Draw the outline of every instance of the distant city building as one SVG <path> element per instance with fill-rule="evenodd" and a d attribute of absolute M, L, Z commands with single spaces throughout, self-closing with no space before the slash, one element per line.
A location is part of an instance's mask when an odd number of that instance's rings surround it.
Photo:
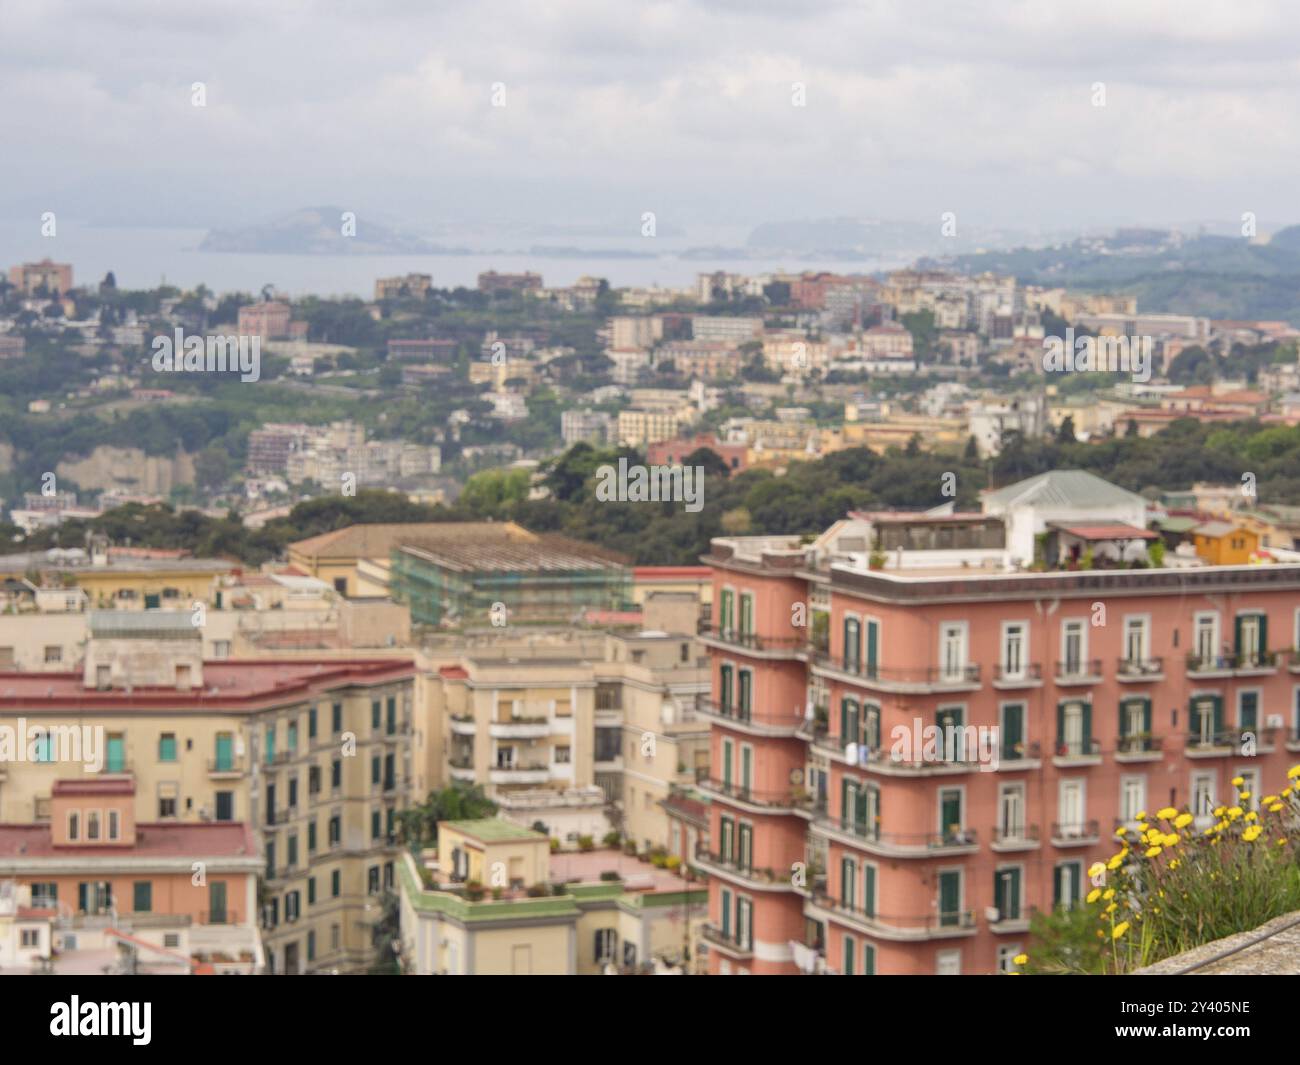
<path fill-rule="evenodd" d="M 238 315 L 238 332 L 240 336 L 259 337 L 264 341 L 289 338 L 291 334 L 290 326 L 291 310 L 288 304 L 278 301 L 272 300 L 245 305 L 240 308 Z"/>
<path fill-rule="evenodd" d="M 498 273 L 494 271 L 487 271 L 479 274 L 477 280 L 478 290 L 489 294 L 500 292 L 526 292 L 542 290 L 542 275 L 530 272 L 511 274 Z"/>
<path fill-rule="evenodd" d="M 419 339 L 406 338 L 402 339 L 389 339 L 387 346 L 387 356 L 390 361 L 431 363 L 436 362 L 449 363 L 455 360 L 458 349 L 457 342 L 449 339 L 427 338 Z"/>
<path fill-rule="evenodd" d="M 25 353 L 25 338 L 19 335 L 5 334 L 0 336 L 0 360 L 22 358 Z"/>
<path fill-rule="evenodd" d="M 73 267 L 69 264 L 55 263 L 47 258 L 38 262 L 21 264 L 10 269 L 9 278 L 12 285 L 26 295 L 36 295 L 39 290 L 50 296 L 68 293 L 73 287 Z"/>
<path fill-rule="evenodd" d="M 608 442 L 613 428 L 613 419 L 610 414 L 603 412 L 580 410 L 563 411 L 561 417 L 561 433 L 564 444 L 568 447 L 580 442 L 602 445 Z"/>
<path fill-rule="evenodd" d="M 404 276 L 377 279 L 375 283 L 375 300 L 379 301 L 392 299 L 407 298 L 423 299 L 432 288 L 432 276 L 427 274 L 411 273 Z"/>

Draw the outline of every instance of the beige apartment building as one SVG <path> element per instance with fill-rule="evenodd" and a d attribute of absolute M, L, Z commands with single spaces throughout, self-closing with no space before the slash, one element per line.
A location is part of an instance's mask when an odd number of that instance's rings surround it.
<path fill-rule="evenodd" d="M 269 972 L 365 971 L 372 959 L 371 930 L 382 912 L 382 892 L 394 884 L 396 855 L 395 814 L 406 802 L 414 665 L 410 660 L 331 657 L 204 661 L 202 636 L 184 612 L 93 612 L 80 671 L 0 674 L 0 726 L 19 740 L 0 765 L 0 823 L 27 824 L 49 821 L 54 783 L 75 774 L 132 781 L 135 819 L 142 823 L 245 822 L 252 826 L 265 864 L 261 898 L 262 932 Z"/>
<path fill-rule="evenodd" d="M 642 446 L 675 437 L 681 423 L 677 412 L 662 410 L 625 409 L 618 413 L 617 434 L 619 443 L 634 447 Z"/>
<path fill-rule="evenodd" d="M 598 842 L 610 831 L 618 831 L 643 851 L 666 844 L 669 824 L 660 802 L 675 789 L 690 786 L 706 758 L 707 725 L 695 719 L 695 701 L 709 687 L 704 657 L 694 637 L 655 631 L 621 635 L 567 631 L 477 636 L 444 653 L 432 652 L 416 686 L 418 714 L 412 744 L 413 798 L 453 782 L 479 784 L 498 805 L 502 817 L 522 826 L 545 825 L 549 836 L 570 847 L 585 835 Z"/>

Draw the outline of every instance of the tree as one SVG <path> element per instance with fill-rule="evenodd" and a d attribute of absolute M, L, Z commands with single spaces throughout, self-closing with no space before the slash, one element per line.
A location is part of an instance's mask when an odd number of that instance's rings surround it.
<path fill-rule="evenodd" d="M 1057 443 L 1062 444 L 1072 444 L 1077 443 L 1077 439 L 1074 420 L 1072 415 L 1067 415 L 1062 421 L 1058 429 L 1056 436 Z"/>
<path fill-rule="evenodd" d="M 978 447 L 976 439 L 972 434 L 968 439 L 964 452 L 964 459 L 968 461 L 977 461 L 979 456 Z"/>
<path fill-rule="evenodd" d="M 497 805 L 485 796 L 480 785 L 467 785 L 457 782 L 439 791 L 431 791 L 424 803 L 415 805 L 396 814 L 396 821 L 402 842 L 410 846 L 434 846 L 437 842 L 437 825 L 439 821 L 464 820 L 475 820 L 494 817 L 497 811 Z"/>
<path fill-rule="evenodd" d="M 725 478 L 729 476 L 730 471 L 725 461 L 719 456 L 717 452 L 706 446 L 702 446 L 693 451 L 684 459 L 682 464 L 687 467 L 699 466 L 703 468 L 706 476 L 718 476 Z"/>

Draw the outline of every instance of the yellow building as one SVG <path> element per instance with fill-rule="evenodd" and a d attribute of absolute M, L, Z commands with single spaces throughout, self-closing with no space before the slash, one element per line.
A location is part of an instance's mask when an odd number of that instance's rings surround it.
<path fill-rule="evenodd" d="M 0 763 L 0 822 L 29 823 L 49 820 L 54 782 L 80 772 L 134 782 L 134 816 L 141 822 L 244 821 L 254 826 L 264 859 L 262 926 L 269 968 L 275 972 L 366 971 L 373 956 L 370 927 L 379 917 L 382 892 L 393 884 L 396 856 L 395 815 L 406 803 L 414 666 L 403 659 L 312 658 L 203 661 L 201 635 L 186 612 L 94 612 L 81 672 L 8 673 L 0 687 L 0 725 L 29 736 L 33 727 L 55 730 L 35 759 Z"/>
<path fill-rule="evenodd" d="M 617 424 L 617 438 L 620 443 L 632 447 L 638 447 L 675 437 L 679 431 L 680 422 L 676 412 L 665 410 L 626 409 L 619 412 Z"/>
<path fill-rule="evenodd" d="M 1211 565 L 1243 565 L 1249 563 L 1259 547 L 1259 538 L 1257 533 L 1232 522 L 1214 521 L 1195 526 L 1191 531 L 1194 541 L 1197 556 Z"/>
<path fill-rule="evenodd" d="M 419 862 L 411 853 L 404 855 L 398 873 L 403 970 L 420 975 L 586 975 L 641 972 L 680 973 L 707 913 L 707 892 L 699 882 L 609 849 L 552 856 L 548 837 L 499 819 L 439 823 L 436 856 L 427 851 Z"/>

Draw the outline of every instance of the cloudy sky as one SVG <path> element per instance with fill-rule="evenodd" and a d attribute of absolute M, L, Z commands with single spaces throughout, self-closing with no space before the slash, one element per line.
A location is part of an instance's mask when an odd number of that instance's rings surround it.
<path fill-rule="evenodd" d="M 1293 198 L 1300 143 L 1300 4 L 1187 0 L 1089 0 L 1082 2 L 802 0 L 475 0 L 374 0 L 353 4 L 282 0 L 192 2 L 0 0 L 0 216 L 7 221 L 52 208 L 100 224 L 207 227 L 259 220 L 296 207 L 327 203 L 424 222 L 551 225 L 570 234 L 625 224 L 633 235 L 642 210 L 693 233 L 712 225 L 838 216 L 928 220 L 950 210 L 971 224 L 1022 228 L 1228 220 L 1254 210 L 1263 232 L 1300 220 Z M 205 82 L 207 106 L 191 106 L 192 83 Z M 493 83 L 504 83 L 506 107 L 492 107 Z M 791 104 L 795 82 L 806 85 L 806 107 Z M 1104 83 L 1105 107 L 1093 105 L 1097 82 Z"/>

